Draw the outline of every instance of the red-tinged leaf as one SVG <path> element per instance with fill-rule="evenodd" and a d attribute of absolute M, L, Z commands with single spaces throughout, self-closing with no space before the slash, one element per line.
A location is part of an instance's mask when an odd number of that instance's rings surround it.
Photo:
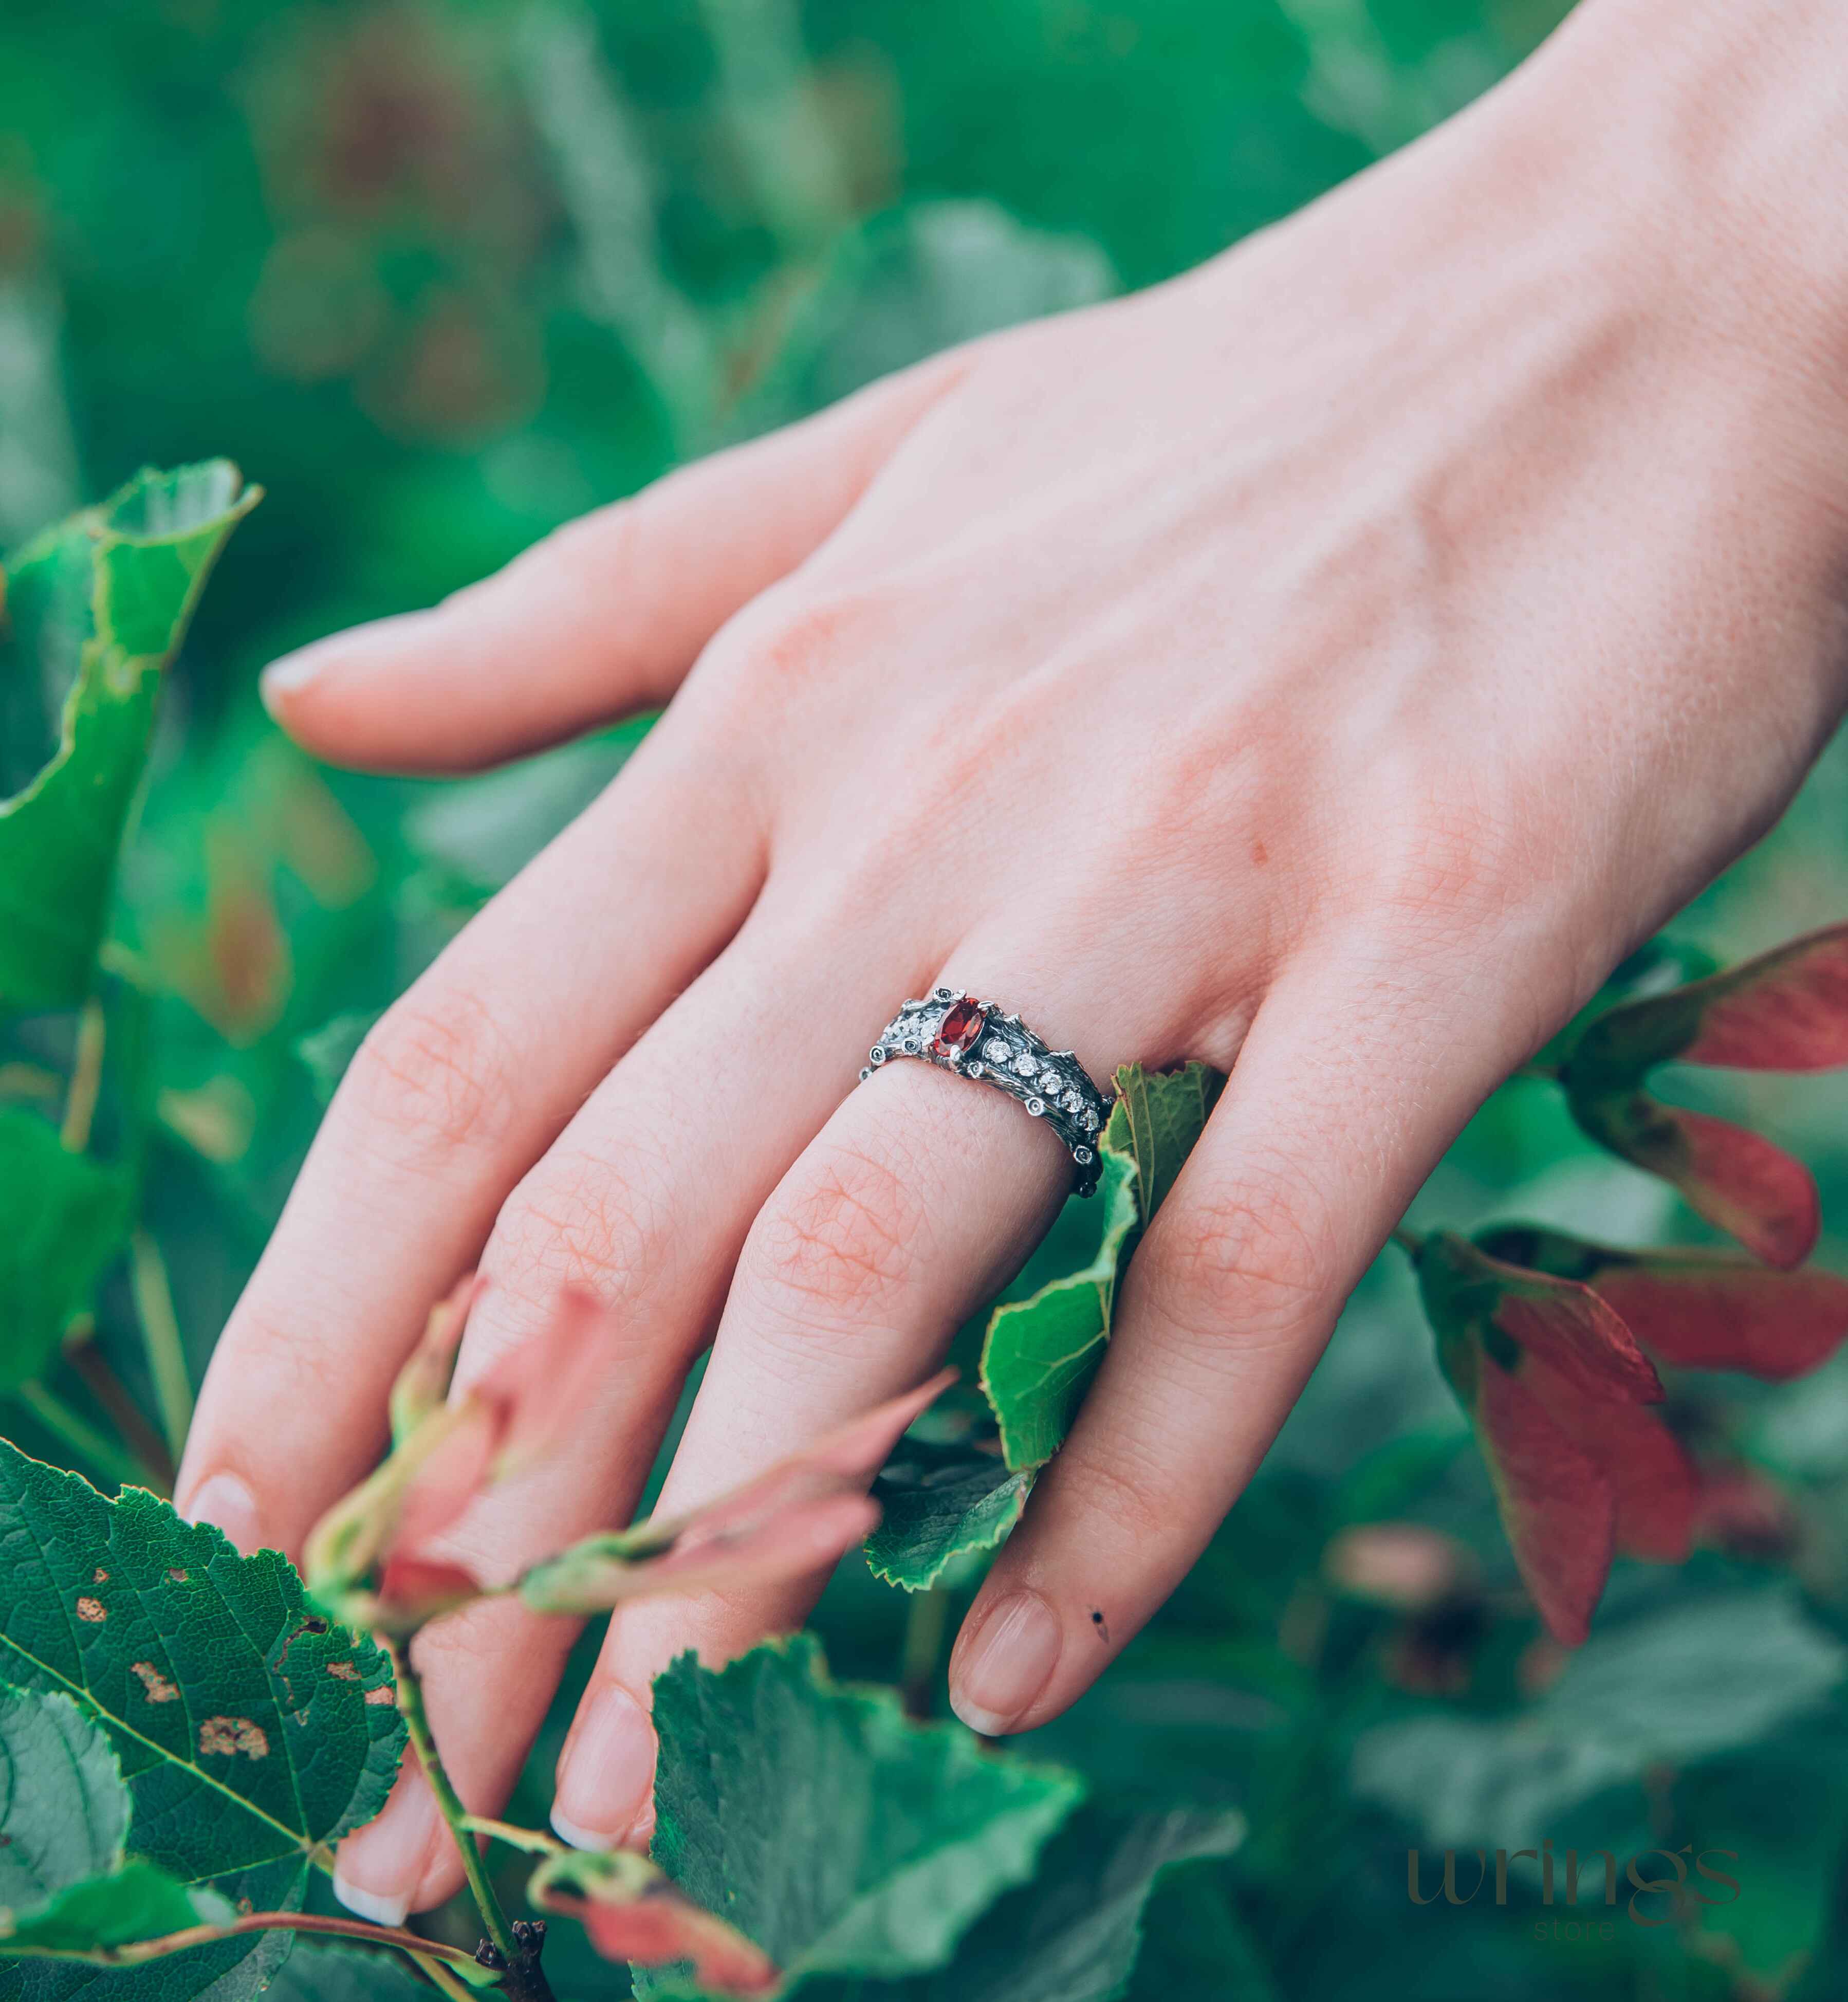
<path fill-rule="evenodd" d="M 430 1541 L 455 1523 L 484 1489 L 497 1443 L 497 1413 L 471 1394 L 427 1423 L 440 1427 L 440 1437 L 422 1460 L 399 1502 L 396 1523 L 386 1546 L 386 1557 L 419 1556 Z"/>
<path fill-rule="evenodd" d="M 876 1526 L 880 1511 L 864 1491 L 907 1427 L 955 1376 L 948 1369 L 915 1390 L 888 1401 L 701 1509 L 682 1517 L 637 1523 L 627 1530 L 593 1535 L 526 1572 L 521 1582 L 521 1598 L 534 1610 L 581 1614 L 647 1593 L 711 1590 L 804 1576 L 830 1564 Z"/>
<path fill-rule="evenodd" d="M 631 1535 L 650 1534 L 675 1547 L 722 1538 L 758 1522 L 791 1502 L 870 1484 L 908 1426 L 956 1379 L 957 1371 L 947 1368 L 915 1390 L 889 1400 L 829 1432 L 816 1442 L 694 1514 L 657 1526 L 637 1525 Z"/>
<path fill-rule="evenodd" d="M 1655 1412 L 1637 1404 L 1585 1397 L 1558 1373 L 1539 1365 L 1522 1371 L 1521 1380 L 1603 1474 L 1616 1505 L 1613 1533 L 1616 1550 L 1657 1562 L 1679 1563 L 1686 1557 L 1700 1501 L 1700 1479 L 1691 1457 Z"/>
<path fill-rule="evenodd" d="M 1777 1271 L 1721 1254 L 1691 1251 L 1643 1257 L 1604 1267 L 1589 1283 L 1625 1319 L 1639 1340 L 1661 1361 L 1679 1367 L 1739 1371 L 1770 1380 L 1787 1380 L 1814 1369 L 1848 1338 L 1848 1279 L 1817 1270 Z"/>
<path fill-rule="evenodd" d="M 1479 1355 L 1472 1411 L 1509 1542 L 1524 1582 L 1550 1633 L 1568 1646 L 1581 1644 L 1609 1574 L 1615 1542 L 1616 1499 L 1604 1470 L 1560 1426 L 1538 1397 L 1486 1355 Z"/>
<path fill-rule="evenodd" d="M 1655 1372 L 1620 1319 L 1581 1282 L 1505 1261 L 1457 1233 L 1438 1231 L 1423 1240 L 1416 1261 L 1421 1296 L 1442 1352 L 1446 1343 L 1479 1340 L 1505 1369 L 1517 1369 L 1519 1350 L 1527 1348 L 1576 1382 L 1590 1395 L 1642 1402 L 1659 1401 L 1663 1393 Z"/>
<path fill-rule="evenodd" d="M 1700 1003 L 1696 1033 L 1679 1055 L 1679 1060 L 1713 1066 L 1786 1072 L 1811 1072 L 1848 1066 L 1848 926 L 1837 926 L 1801 940 L 1682 991 L 1688 999 Z"/>
<path fill-rule="evenodd" d="M 782 1977 L 773 1961 L 745 1936 L 685 1896 L 653 1864 L 636 1856 L 616 1851 L 605 1855 L 566 1852 L 549 1856 L 532 1878 L 528 1894 L 540 1908 L 578 1919 L 599 1953 L 612 1960 L 641 1965 L 690 1965 L 700 1988 L 710 1993 L 730 1996 L 759 1996 L 774 1990 Z"/>
<path fill-rule="evenodd" d="M 1574 1114 L 1590 1135 L 1632 1163 L 1673 1184 L 1696 1211 L 1767 1262 L 1783 1268 L 1798 1265 L 1812 1249 L 1819 1231 L 1819 1202 L 1813 1179 L 1804 1165 L 1763 1136 L 1724 1121 L 1664 1104 L 1641 1092 L 1627 1092 L 1609 1097 L 1571 1100 Z"/>
<path fill-rule="evenodd" d="M 1806 1072 L 1848 1065 L 1848 926 L 1836 926 L 1797 940 L 1741 965 L 1609 1009 L 1592 1021 L 1573 1045 L 1564 1066 L 1567 1083 L 1595 1095 L 1634 1086 L 1656 1065 L 1675 1060 L 1728 1068 Z"/>
<path fill-rule="evenodd" d="M 467 1568 L 453 1562 L 407 1554 L 391 1554 L 385 1560 L 370 1625 L 380 1631 L 408 1633 L 478 1597 L 482 1589 L 481 1582 Z"/>
<path fill-rule="evenodd" d="M 624 1601 L 658 1593 L 691 1594 L 784 1583 L 828 1570 L 876 1527 L 881 1515 L 877 1504 L 865 1495 L 838 1495 L 788 1504 L 768 1519 L 722 1536 L 709 1537 L 640 1560 L 627 1560 L 609 1548 L 622 1535 L 588 1537 L 523 1574 L 519 1589 L 523 1602 L 535 1612 L 581 1616 L 613 1608 Z"/>
<path fill-rule="evenodd" d="M 1502 1292 L 1494 1316 L 1494 1324 L 1523 1348 L 1571 1383 L 1588 1402 L 1622 1401 L 1634 1405 L 1661 1402 L 1665 1393 L 1658 1374 L 1620 1315 L 1587 1286 L 1560 1279 L 1532 1283 L 1536 1275 L 1526 1275 L 1527 1285 L 1509 1284 Z"/>
<path fill-rule="evenodd" d="M 1801 1264 L 1815 1247 L 1820 1229 L 1819 1198 L 1814 1179 L 1803 1163 L 1758 1134 L 1705 1115 L 1678 1110 L 1674 1117 L 1685 1138 L 1688 1165 L 1677 1184 L 1694 1209 L 1773 1266 L 1787 1269 Z"/>
<path fill-rule="evenodd" d="M 511 1477 L 540 1463 L 577 1422 L 592 1400 L 598 1380 L 611 1365 L 616 1348 L 612 1317 L 592 1296 L 575 1288 L 561 1292 L 549 1320 L 541 1331 L 506 1353 L 468 1389 L 499 1414 L 499 1435 L 491 1477 L 496 1481 Z"/>

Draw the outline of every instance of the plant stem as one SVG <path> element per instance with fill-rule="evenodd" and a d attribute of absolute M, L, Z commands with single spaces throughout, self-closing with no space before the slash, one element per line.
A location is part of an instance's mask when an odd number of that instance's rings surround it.
<path fill-rule="evenodd" d="M 231 1937 L 274 1930 L 332 1935 L 362 1944 L 387 1947 L 408 1955 L 462 1966 L 479 1965 L 465 1951 L 424 1938 L 408 1931 L 375 1926 L 360 1920 L 299 1913 L 271 1912 L 246 1914 L 221 1924 L 203 1924 L 166 1935 L 119 1947 L 42 1950 L 31 1957 L 79 1961 L 108 1967 L 127 1967 Z"/>
<path fill-rule="evenodd" d="M 468 1986 L 450 1972 L 445 1963 L 417 1952 L 410 1955 L 433 1986 L 453 2002 L 474 2002 L 474 1992 Z"/>
<path fill-rule="evenodd" d="M 517 2002 L 555 2002 L 534 1951 L 517 1941 L 488 1877 L 480 1850 L 468 1827 L 469 1815 L 441 1760 L 430 1727 L 420 1677 L 410 1662 L 409 1644 L 382 1634 L 379 1638 L 389 1657 L 397 1682 L 399 1709 L 427 1781 L 458 1850 L 465 1878 L 479 1910 L 487 1939 L 501 1958 L 506 1993 Z"/>
<path fill-rule="evenodd" d="M 164 1441 L 145 1418 L 96 1342 L 93 1319 L 86 1314 L 71 1324 L 63 1341 L 63 1358 L 116 1428 L 123 1441 L 138 1460 L 150 1488 L 169 1499 L 177 1467 Z"/>
<path fill-rule="evenodd" d="M 565 1852 L 567 1846 L 554 1837 L 539 1830 L 526 1829 L 485 1816 L 467 1815 L 463 1817 L 463 1826 L 467 1833 L 486 1836 L 526 1853 L 548 1855 Z"/>
<path fill-rule="evenodd" d="M 144 1471 L 121 1447 L 96 1429 L 40 1381 L 34 1380 L 19 1386 L 12 1394 L 42 1425 L 99 1472 L 119 1484 L 138 1484 Z"/>
<path fill-rule="evenodd" d="M 919 1720 L 928 1719 L 933 1713 L 936 1683 L 942 1643 L 947 1624 L 948 1596 L 940 1582 L 912 1596 L 908 1606 L 901 1658 L 901 1683 L 903 1707 L 906 1715 Z"/>
<path fill-rule="evenodd" d="M 183 1455 L 194 1409 L 194 1398 L 183 1338 L 174 1306 L 166 1265 L 155 1237 L 144 1226 L 137 1226 L 130 1244 L 131 1286 L 168 1449 L 176 1464 Z"/>
<path fill-rule="evenodd" d="M 60 1135 L 61 1145 L 68 1153 L 82 1153 L 87 1149 L 99 1095 L 106 1029 L 105 1013 L 100 999 L 93 996 L 85 1001 L 79 1019 L 74 1062 Z"/>
<path fill-rule="evenodd" d="M 1400 1225 L 1394 1229 L 1390 1234 L 1390 1240 L 1415 1261 L 1421 1252 L 1424 1241 L 1422 1236 Z"/>

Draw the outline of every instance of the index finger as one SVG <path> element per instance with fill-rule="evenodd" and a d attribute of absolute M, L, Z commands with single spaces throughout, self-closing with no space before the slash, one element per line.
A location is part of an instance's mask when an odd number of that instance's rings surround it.
<path fill-rule="evenodd" d="M 725 748 L 670 713 L 610 790 L 465 930 L 368 1038 L 331 1106 L 274 1236 L 225 1331 L 207 1373 L 176 1492 L 183 1511 L 217 1523 L 242 1550 L 269 1544 L 293 1551 L 319 1515 L 371 1466 L 383 1438 L 387 1391 L 431 1305 L 477 1257 L 504 1199 L 623 1051 L 719 950 L 744 919 L 761 880 L 762 849 L 746 785 L 727 780 Z"/>

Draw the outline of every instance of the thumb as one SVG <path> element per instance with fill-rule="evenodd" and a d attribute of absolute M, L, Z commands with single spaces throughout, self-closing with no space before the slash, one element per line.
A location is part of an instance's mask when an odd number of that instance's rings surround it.
<path fill-rule="evenodd" d="M 272 664 L 262 679 L 263 699 L 278 723 L 309 752 L 338 764 L 406 773 L 465 771 L 502 761 L 668 699 L 710 637 L 738 609 L 799 565 L 845 518 L 904 437 L 959 377 L 962 363 L 947 355 L 881 381 L 813 418 L 679 469 L 636 495 L 581 518 L 545 538 L 495 575 L 458 591 L 435 608 L 382 619 L 322 640 Z"/>

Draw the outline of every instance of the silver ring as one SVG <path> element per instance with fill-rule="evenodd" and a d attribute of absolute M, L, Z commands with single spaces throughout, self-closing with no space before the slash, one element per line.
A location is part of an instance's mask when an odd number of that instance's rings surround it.
<path fill-rule="evenodd" d="M 1114 1101 L 1088 1076 L 1071 1051 L 1053 1052 L 1015 1015 L 948 987 L 938 987 L 924 1000 L 908 1000 L 878 1038 L 859 1075 L 863 1085 L 891 1059 L 913 1057 L 997 1088 L 1023 1104 L 1029 1115 L 1045 1121 L 1066 1145 L 1076 1167 L 1076 1193 L 1087 1196 L 1095 1190 L 1100 1170 L 1097 1142 Z"/>

